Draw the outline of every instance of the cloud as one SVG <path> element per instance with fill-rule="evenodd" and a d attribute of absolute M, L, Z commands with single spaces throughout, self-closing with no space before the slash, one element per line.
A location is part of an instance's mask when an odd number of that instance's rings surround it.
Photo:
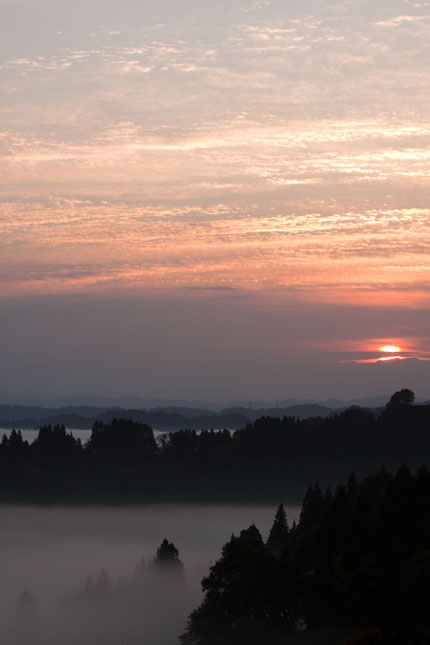
<path fill-rule="evenodd" d="M 430 15 L 400 15 L 402 16 L 397 16 L 388 20 L 373 23 L 377 26 L 390 27 L 395 27 L 402 26 L 409 23 L 414 23 L 422 21 L 426 21 L 430 20 Z"/>
<path fill-rule="evenodd" d="M 203 21 L 203 14 L 169 16 L 165 14 L 132 23 L 119 16 L 70 40 L 66 25 L 55 25 L 55 40 L 3 58 L 0 83 L 5 90 L 0 147 L 2 170 L 0 229 L 2 237 L 2 290 L 28 292 L 116 289 L 197 288 L 286 289 L 298 300 L 361 300 L 383 305 L 396 301 L 416 307 L 424 301 L 428 280 L 428 178 L 430 130 L 428 124 L 428 51 L 425 9 L 409 7 L 404 16 L 396 7 L 375 6 L 364 13 L 357 2 L 332 3 L 309 14 L 305 7 L 291 7 L 287 13 L 277 2 L 246 2 L 215 10 L 213 19 Z M 407 31 L 380 28 L 384 23 L 407 26 Z"/>

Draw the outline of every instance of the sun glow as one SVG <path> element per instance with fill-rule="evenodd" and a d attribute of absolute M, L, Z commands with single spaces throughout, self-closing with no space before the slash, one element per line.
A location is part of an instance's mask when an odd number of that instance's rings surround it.
<path fill-rule="evenodd" d="M 388 353 L 395 353 L 400 352 L 402 351 L 400 347 L 399 346 L 391 345 L 385 345 L 380 347 L 377 349 L 381 352 Z"/>

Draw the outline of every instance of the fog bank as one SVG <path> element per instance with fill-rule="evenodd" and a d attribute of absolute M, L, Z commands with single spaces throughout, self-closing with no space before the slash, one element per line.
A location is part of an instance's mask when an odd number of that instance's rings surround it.
<path fill-rule="evenodd" d="M 197 606 L 201 598 L 200 581 L 212 562 L 218 558 L 222 547 L 232 534 L 255 522 L 266 539 L 276 508 L 264 506 L 153 505 L 155 506 L 116 508 L 74 508 L 0 507 L 0 546 L 3 557 L 3 583 L 0 588 L 0 641 L 6 643 L 54 645 L 71 645 L 76 642 L 97 645 L 133 644 L 170 645 L 184 628 L 188 613 Z M 164 537 L 174 543 L 185 566 L 185 575 L 154 574 L 152 560 Z M 26 640 L 16 640 L 17 599 L 27 589 L 34 598 L 34 612 L 40 628 L 40 635 L 32 628 Z M 298 518 L 299 508 L 286 508 L 290 522 Z M 106 586 L 99 578 L 102 571 L 108 573 Z M 85 590 L 89 575 L 93 586 Z"/>

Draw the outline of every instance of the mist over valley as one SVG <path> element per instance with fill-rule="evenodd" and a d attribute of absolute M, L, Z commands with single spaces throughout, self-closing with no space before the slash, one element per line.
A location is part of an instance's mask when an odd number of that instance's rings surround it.
<path fill-rule="evenodd" d="M 184 628 L 188 614 L 201 600 L 200 580 L 220 554 L 221 548 L 233 531 L 237 533 L 254 522 L 264 533 L 268 533 L 276 509 L 272 506 L 232 506 L 157 505 L 153 506 L 110 508 L 81 508 L 0 506 L 0 547 L 2 555 L 2 586 L 0 590 L 0 643 L 13 643 L 19 596 L 27 590 L 32 594 L 40 630 L 40 642 L 44 645 L 72 645 L 76 642 L 95 645 L 140 644 L 173 645 Z M 184 564 L 184 574 L 178 576 L 177 572 L 154 571 L 152 561 L 164 537 L 174 543 Z M 299 507 L 290 507 L 287 511 L 292 521 L 298 519 Z M 104 570 L 109 581 L 101 584 L 97 592 L 97 581 Z M 88 575 L 95 586 L 91 593 L 88 589 Z"/>

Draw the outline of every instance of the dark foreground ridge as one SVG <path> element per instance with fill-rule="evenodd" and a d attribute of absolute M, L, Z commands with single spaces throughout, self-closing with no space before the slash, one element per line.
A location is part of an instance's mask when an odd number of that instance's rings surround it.
<path fill-rule="evenodd" d="M 425 466 L 413 477 L 407 467 L 402 467 L 393 478 L 384 469 L 358 483 L 354 474 L 350 475 L 347 486 L 339 485 L 333 493 L 329 488 L 324 495 L 318 485 L 308 489 L 303 504 L 299 524 L 289 527 L 283 506 L 279 507 L 266 543 L 254 524 L 224 545 L 221 557 L 202 581 L 204 600 L 191 614 L 186 630 L 180 639 L 182 645 L 337 645 L 428 645 L 430 641 L 430 614 L 428 610 L 430 587 L 430 472 Z"/>
<path fill-rule="evenodd" d="M 93 426 L 90 440 L 84 446 L 60 425 L 42 426 L 35 441 L 29 445 L 16 430 L 8 437 L 4 436 L 0 446 L 0 503 L 93 503 L 124 504 L 163 501 L 196 501 L 215 502 L 230 501 L 275 502 L 281 496 L 288 502 L 300 501 L 308 481 L 322 481 L 326 484 L 337 485 L 353 468 L 360 476 L 376 470 L 382 462 L 391 470 L 406 462 L 413 469 L 423 462 L 427 463 L 430 449 L 430 405 L 413 405 L 414 394 L 406 389 L 394 394 L 382 413 L 354 407 L 327 418 L 315 417 L 302 420 L 295 417 L 262 417 L 237 431 L 185 430 L 163 435 L 157 444 L 150 425 L 126 419 L 114 419 L 108 422 L 96 421 Z"/>

